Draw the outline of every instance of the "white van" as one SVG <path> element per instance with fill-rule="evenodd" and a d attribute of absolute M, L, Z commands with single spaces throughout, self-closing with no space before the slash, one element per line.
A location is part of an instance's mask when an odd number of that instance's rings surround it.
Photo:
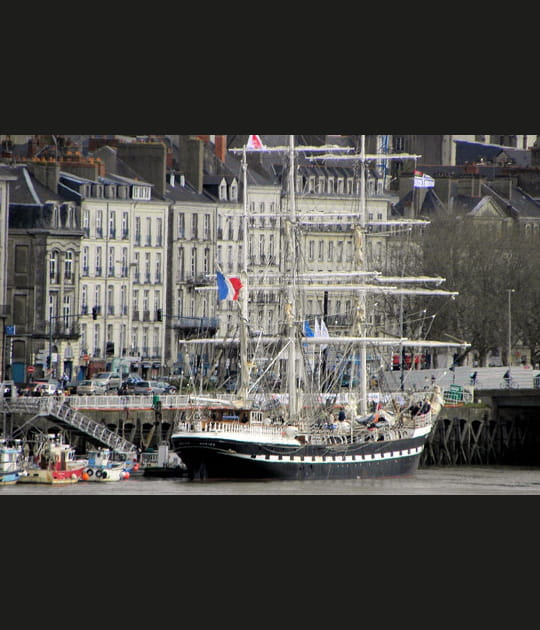
<path fill-rule="evenodd" d="M 96 393 L 105 393 L 111 391 L 117 391 L 121 384 L 122 380 L 120 373 L 116 372 L 99 372 L 92 377 L 92 380 L 96 387 Z"/>

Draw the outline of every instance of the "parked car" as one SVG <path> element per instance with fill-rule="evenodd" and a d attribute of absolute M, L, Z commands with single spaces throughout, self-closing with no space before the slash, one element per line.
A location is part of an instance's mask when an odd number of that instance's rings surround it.
<path fill-rule="evenodd" d="M 132 394 L 137 395 L 150 395 L 153 393 L 152 388 L 149 381 L 141 380 L 133 384 Z"/>
<path fill-rule="evenodd" d="M 134 388 L 136 384 L 143 380 L 137 376 L 131 376 L 123 380 L 117 392 L 122 395 L 130 395 L 134 393 Z"/>
<path fill-rule="evenodd" d="M 63 393 L 56 382 L 48 381 L 41 381 L 36 383 L 31 393 L 32 396 L 42 396 L 57 395 Z"/>
<path fill-rule="evenodd" d="M 92 379 L 97 389 L 100 390 L 99 393 L 106 393 L 113 390 L 116 392 L 122 383 L 122 379 L 119 372 L 100 372 L 95 374 Z"/>
<path fill-rule="evenodd" d="M 154 393 L 172 394 L 176 394 L 177 390 L 176 386 L 166 382 L 162 381 L 150 381 L 151 387 L 155 390 L 160 390 L 162 391 L 157 391 Z"/>
<path fill-rule="evenodd" d="M 76 389 L 76 393 L 81 396 L 84 395 L 94 395 L 97 393 L 96 388 L 94 381 L 90 380 L 81 380 Z"/>

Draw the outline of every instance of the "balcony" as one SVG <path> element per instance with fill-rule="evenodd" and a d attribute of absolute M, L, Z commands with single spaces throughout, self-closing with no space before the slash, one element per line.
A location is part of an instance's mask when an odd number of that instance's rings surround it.
<path fill-rule="evenodd" d="M 207 286 L 215 284 L 215 278 L 210 277 L 206 277 L 206 274 L 202 273 L 197 274 L 193 274 L 187 275 L 186 274 L 185 281 L 188 286 Z"/>
<path fill-rule="evenodd" d="M 215 335 L 217 331 L 219 324 L 218 318 L 200 317 L 177 317 L 179 316 L 171 318 L 170 324 L 173 329 L 177 330 L 180 338 L 202 337 Z"/>
<path fill-rule="evenodd" d="M 60 320 L 46 323 L 46 335 L 52 335 L 53 340 L 64 339 L 72 340 L 80 338 L 80 326 L 78 321 L 73 321 L 73 318 L 69 318 L 67 322 Z M 52 325 L 52 332 L 51 329 L 51 323 Z"/>

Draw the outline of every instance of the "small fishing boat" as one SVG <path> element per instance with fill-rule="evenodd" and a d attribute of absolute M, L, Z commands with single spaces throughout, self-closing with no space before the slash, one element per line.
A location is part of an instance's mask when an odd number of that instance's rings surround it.
<path fill-rule="evenodd" d="M 26 483 L 61 484 L 71 484 L 80 481 L 86 465 L 86 460 L 76 459 L 74 448 L 68 444 L 64 443 L 62 437 L 49 434 L 38 443 L 34 451 L 34 456 L 26 466 L 25 475 L 20 477 L 18 481 Z"/>
<path fill-rule="evenodd" d="M 88 451 L 88 457 L 87 464 L 82 475 L 82 481 L 105 482 L 121 481 L 130 478 L 130 473 L 124 467 L 124 462 L 113 461 L 110 449 L 104 448 Z"/>
<path fill-rule="evenodd" d="M 24 473 L 23 464 L 23 452 L 20 440 L 14 440 L 0 439 L 0 485 L 8 485 L 15 484 Z"/>
<path fill-rule="evenodd" d="M 158 447 L 158 451 L 144 452 L 141 455 L 141 466 L 142 474 L 147 477 L 183 477 L 186 473 L 186 467 L 176 453 L 170 449 L 167 442 L 162 442 Z"/>

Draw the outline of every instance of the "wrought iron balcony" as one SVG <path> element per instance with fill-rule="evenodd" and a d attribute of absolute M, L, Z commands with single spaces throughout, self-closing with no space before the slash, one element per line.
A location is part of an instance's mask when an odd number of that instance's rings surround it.
<path fill-rule="evenodd" d="M 207 336 L 214 335 L 217 331 L 219 324 L 218 318 L 210 317 L 172 317 L 170 323 L 172 328 L 178 331 L 179 335 L 184 338 L 195 336 Z"/>

